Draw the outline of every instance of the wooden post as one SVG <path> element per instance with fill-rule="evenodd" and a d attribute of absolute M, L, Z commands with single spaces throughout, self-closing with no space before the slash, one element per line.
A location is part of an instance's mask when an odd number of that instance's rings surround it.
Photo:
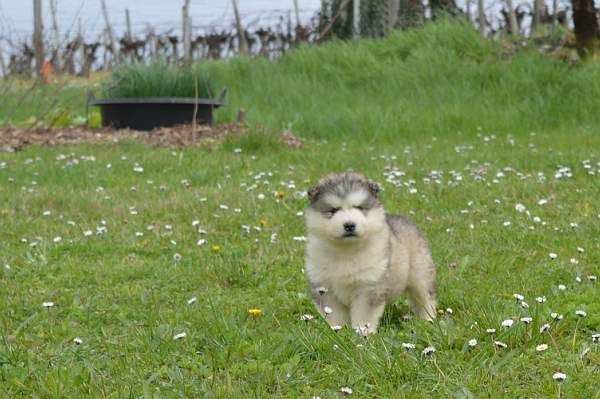
<path fill-rule="evenodd" d="M 42 9 L 41 0 L 33 0 L 34 14 L 34 26 L 33 41 L 34 51 L 36 63 L 36 74 L 39 78 L 41 75 L 41 71 L 44 61 L 43 35 L 42 16 Z"/>
<path fill-rule="evenodd" d="M 132 40 L 132 30 L 131 25 L 130 14 L 129 9 L 125 9 L 126 25 L 126 34 L 128 39 L 131 40 Z"/>
<path fill-rule="evenodd" d="M 58 24 L 57 19 L 57 0 L 50 0 L 49 5 L 50 3 L 51 14 L 52 20 L 53 42 L 53 49 L 52 60 L 55 70 L 61 70 L 62 66 L 60 50 L 60 40 Z"/>
<path fill-rule="evenodd" d="M 553 10 L 552 21 L 553 31 L 555 30 L 557 25 L 558 25 L 558 0 L 553 0 L 552 5 L 553 3 Z"/>
<path fill-rule="evenodd" d="M 356 39 L 360 37 L 360 0 L 353 0 L 353 29 L 352 34 L 353 32 L 353 38 Z"/>
<path fill-rule="evenodd" d="M 472 22 L 471 7 L 471 0 L 466 0 L 466 16 L 468 21 L 471 22 Z"/>
<path fill-rule="evenodd" d="M 183 55 L 183 59 L 185 64 L 190 64 L 192 59 L 191 54 L 191 26 L 189 14 L 189 6 L 190 0 L 185 0 L 182 9 L 182 23 Z"/>
<path fill-rule="evenodd" d="M 1 77 L 6 77 L 6 67 L 4 59 L 4 57 L 2 49 L 2 45 L 0 42 L 0 61 Z"/>
<path fill-rule="evenodd" d="M 238 35 L 239 47 L 239 52 L 242 56 L 248 54 L 248 45 L 246 40 L 245 33 L 242 26 L 238 6 L 238 0 L 232 0 Z"/>
<path fill-rule="evenodd" d="M 301 25 L 299 13 L 298 0 L 294 0 L 293 2 L 295 14 L 296 24 L 296 26 L 300 26 Z"/>
<path fill-rule="evenodd" d="M 538 36 L 542 32 L 542 28 L 541 19 L 544 9 L 545 2 L 542 0 L 534 0 L 533 5 L 533 14 L 532 19 L 530 36 L 534 37 Z"/>
<path fill-rule="evenodd" d="M 388 10 L 388 20 L 387 22 L 388 26 L 388 30 L 392 30 L 395 29 L 398 21 L 399 12 L 400 4 L 400 0 L 391 0 L 389 1 Z"/>
<path fill-rule="evenodd" d="M 101 0 L 102 10 L 106 26 L 106 30 L 113 55 L 113 63 L 117 63 L 119 59 L 119 52 L 114 37 L 112 33 L 112 28 L 109 20 L 108 13 L 106 5 L 105 0 Z"/>
<path fill-rule="evenodd" d="M 515 10 L 513 6 L 512 0 L 506 0 L 506 4 L 508 11 L 509 21 L 509 25 L 510 33 L 513 35 L 517 35 L 519 34 L 517 21 L 515 13 Z"/>
<path fill-rule="evenodd" d="M 486 33 L 486 20 L 484 6 L 484 0 L 478 0 L 477 6 L 478 20 L 478 26 L 480 34 L 485 37 Z"/>

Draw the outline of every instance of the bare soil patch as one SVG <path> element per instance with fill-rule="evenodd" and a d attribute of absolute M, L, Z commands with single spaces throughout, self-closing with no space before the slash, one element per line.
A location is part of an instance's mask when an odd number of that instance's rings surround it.
<path fill-rule="evenodd" d="M 107 128 L 94 129 L 85 127 L 40 127 L 30 128 L 8 127 L 0 128 L 0 151 L 9 152 L 19 151 L 28 145 L 65 145 L 85 143 L 112 143 L 129 140 L 141 141 L 152 146 L 181 147 L 210 142 L 219 141 L 228 136 L 242 134 L 246 129 L 246 125 L 242 123 L 225 123 L 212 126 L 200 125 L 182 125 L 173 127 L 156 129 L 148 132 L 135 131 L 126 129 L 118 130 Z"/>

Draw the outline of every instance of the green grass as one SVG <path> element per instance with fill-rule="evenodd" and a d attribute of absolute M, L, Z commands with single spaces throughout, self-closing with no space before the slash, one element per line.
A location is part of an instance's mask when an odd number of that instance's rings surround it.
<path fill-rule="evenodd" d="M 583 98 L 597 89 L 598 65 L 591 63 L 572 68 L 527 51 L 508 59 L 495 44 L 481 41 L 465 27 L 439 24 L 378 42 L 334 43 L 318 48 L 303 48 L 272 64 L 255 59 L 203 65 L 229 86 L 231 106 L 219 114 L 222 121 L 230 118 L 239 106 L 245 106 L 250 124 L 249 133 L 209 146 L 181 150 L 153 149 L 137 143 L 64 147 L 30 147 L 16 154 L 0 154 L 0 397 L 313 397 L 340 397 L 340 387 L 352 387 L 354 397 L 457 397 L 600 398 L 600 345 L 592 342 L 592 334 L 600 330 L 599 282 L 588 281 L 587 275 L 600 275 L 600 140 L 594 108 L 576 108 L 599 100 Z M 305 235 L 303 218 L 297 214 L 307 206 L 302 193 L 324 173 L 350 168 L 362 171 L 382 184 L 385 209 L 412 217 L 429 239 L 437 266 L 440 309 L 453 309 L 432 323 L 402 319 L 408 308 L 402 299 L 387 308 L 379 333 L 365 340 L 347 329 L 335 334 L 323 320 L 299 321 L 301 314 L 316 314 L 302 275 L 304 243 L 293 238 Z M 304 148 L 294 151 L 279 144 L 273 131 L 289 126 L 306 141 Z M 569 167 L 573 176 L 557 178 L 555 174 L 562 167 Z M 530 306 L 524 310 L 512 297 L 518 292 Z M 561 385 L 551 379 L 558 370 L 568 375 Z M 433 357 L 422 356 L 421 351 L 431 344 L 437 349 Z M 510 318 L 516 321 L 511 329 L 502 329 L 501 322 Z M 249 308 L 261 308 L 262 316 L 249 317 Z M 527 314 L 534 319 L 529 326 L 517 320 Z M 561 321 L 551 320 L 551 311 L 565 315 Z M 417 348 L 406 352 L 401 343 L 414 343 Z M 547 343 L 550 349 L 537 353 L 535 346 Z M 495 348 L 493 340 L 505 342 L 507 349 Z M 538 332 L 543 323 L 551 323 L 549 332 Z M 473 337 L 479 341 L 473 349 L 466 344 Z M 588 312 L 585 318 L 575 316 L 576 309 Z M 183 331 L 188 336 L 176 341 L 173 336 Z M 55 307 L 43 308 L 44 301 L 54 301 Z M 524 204 L 526 212 L 517 212 L 516 204 Z"/>
<path fill-rule="evenodd" d="M 144 63 L 133 63 L 124 65 L 117 68 L 111 73 L 110 77 L 103 82 L 101 88 L 101 96 L 105 98 L 157 97 L 186 97 L 211 98 L 216 96 L 210 78 L 205 72 L 190 66 L 177 66 L 168 64 L 164 61 L 159 59 Z"/>
<path fill-rule="evenodd" d="M 209 148 L 178 151 L 146 148 L 140 144 L 57 148 L 30 148 L 22 153 L 0 156 L 1 207 L 0 244 L 0 392 L 7 397 L 157 396 L 178 397 L 332 397 L 341 386 L 350 386 L 358 397 L 468 397 L 553 397 L 559 389 L 551 375 L 560 369 L 569 377 L 561 386 L 563 397 L 599 397 L 600 347 L 590 337 L 600 326 L 599 283 L 588 281 L 587 276 L 600 274 L 599 216 L 600 176 L 600 135 L 589 133 L 547 133 L 515 138 L 514 146 L 504 133 L 486 142 L 493 132 L 484 132 L 482 137 L 448 136 L 365 146 L 357 140 L 347 144 L 309 140 L 304 150 L 289 150 L 253 134 Z M 438 269 L 440 309 L 453 308 L 453 314 L 440 317 L 434 324 L 400 318 L 409 310 L 402 300 L 387 309 L 380 332 L 366 341 L 349 330 L 334 334 L 322 320 L 300 322 L 303 313 L 317 314 L 309 299 L 302 272 L 304 243 L 292 239 L 305 234 L 302 217 L 296 215 L 307 203 L 300 195 L 324 172 L 349 168 L 361 170 L 384 184 L 383 201 L 388 210 L 410 216 L 428 235 Z M 399 181 L 415 180 L 416 194 L 383 181 L 390 165 L 406 173 Z M 572 178 L 557 179 L 553 176 L 559 165 L 571 167 Z M 423 182 L 433 169 L 442 173 L 441 184 Z M 522 309 L 511 295 L 523 293 L 530 309 Z M 432 359 L 419 354 L 429 344 L 438 350 Z M 510 318 L 517 322 L 510 330 L 501 329 L 501 321 Z M 596 176 L 587 175 L 582 161 L 589 159 Z M 250 307 L 263 310 L 255 320 L 246 313 Z M 406 353 L 400 343 L 413 342 L 418 348 Z M 517 320 L 526 314 L 534 318 L 529 327 Z M 539 326 L 547 322 L 553 325 L 548 333 L 538 333 Z M 494 349 L 493 339 L 507 343 L 508 349 Z M 564 320 L 553 322 L 550 312 L 563 313 Z M 474 169 L 486 170 L 481 181 L 474 178 Z M 548 351 L 537 353 L 534 346 L 546 342 Z M 516 212 L 515 204 L 522 203 L 530 214 Z M 466 346 L 471 337 L 480 341 L 474 349 Z M 584 319 L 574 315 L 578 308 L 588 312 Z M 285 191 L 285 199 L 278 201 L 273 192 Z M 185 339 L 173 341 L 174 334 L 187 332 Z M 544 295 L 548 301 L 539 305 L 533 298 Z M 57 303 L 53 308 L 41 307 L 44 300 Z M 95 234 L 105 221 L 107 233 Z M 497 333 L 490 337 L 484 329 L 497 328 Z M 540 198 L 550 199 L 547 205 L 536 205 Z M 207 233 L 198 234 L 195 219 Z M 76 336 L 84 341 L 79 347 L 72 342 Z M 550 251 L 559 255 L 556 261 L 549 258 Z M 585 347 L 592 351 L 580 358 Z M 133 171 L 139 163 L 144 172 Z"/>

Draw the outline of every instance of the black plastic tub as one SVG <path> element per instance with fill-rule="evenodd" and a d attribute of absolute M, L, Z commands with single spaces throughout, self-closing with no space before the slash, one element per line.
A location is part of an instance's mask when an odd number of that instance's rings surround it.
<path fill-rule="evenodd" d="M 88 104 L 100 107 L 102 122 L 102 127 L 127 128 L 138 130 L 151 130 L 155 128 L 172 126 L 180 124 L 192 124 L 195 114 L 197 123 L 213 124 L 213 110 L 225 104 L 223 99 L 183 98 L 162 98 L 129 98 L 95 99 L 89 100 Z"/>

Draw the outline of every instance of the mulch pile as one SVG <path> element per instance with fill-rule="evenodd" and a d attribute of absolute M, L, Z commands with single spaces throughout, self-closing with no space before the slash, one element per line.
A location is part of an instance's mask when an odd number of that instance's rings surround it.
<path fill-rule="evenodd" d="M 118 130 L 107 128 L 93 129 L 85 127 L 50 127 L 21 128 L 15 127 L 8 127 L 0 128 L 0 151 L 9 152 L 19 151 L 28 145 L 64 145 L 86 143 L 112 143 L 127 140 L 141 141 L 153 146 L 182 147 L 203 143 L 218 141 L 228 136 L 241 134 L 246 130 L 246 125 L 242 123 L 228 123 L 211 126 L 201 125 L 193 126 L 189 124 L 166 128 L 160 128 L 147 132 L 136 131 L 124 129 Z"/>

